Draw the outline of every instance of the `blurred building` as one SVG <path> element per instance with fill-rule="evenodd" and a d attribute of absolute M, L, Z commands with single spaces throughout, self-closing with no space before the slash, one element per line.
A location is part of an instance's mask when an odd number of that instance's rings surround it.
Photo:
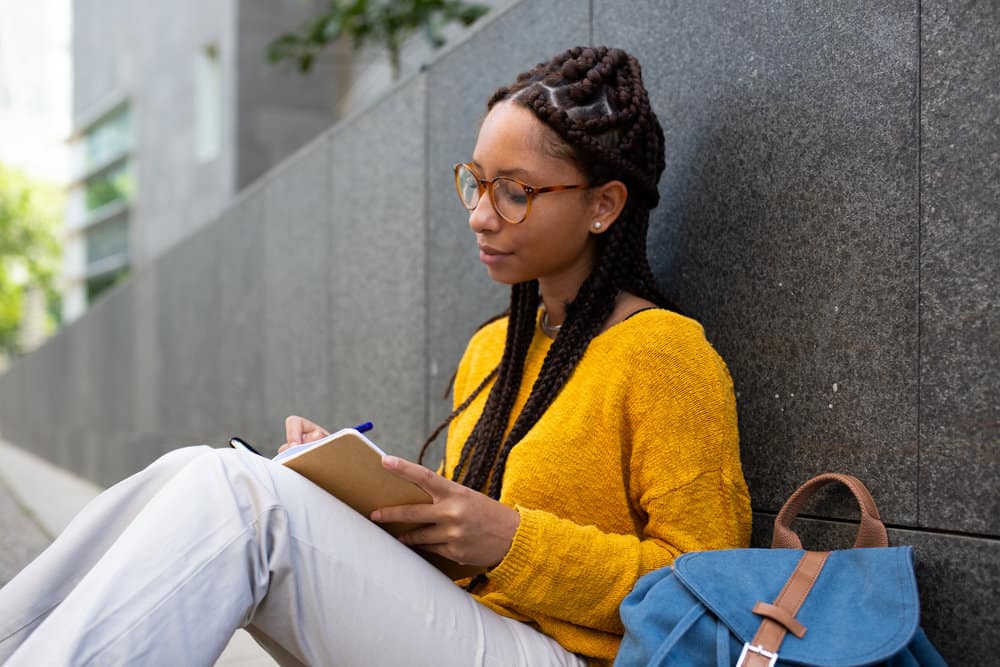
<path fill-rule="evenodd" d="M 176 0 L 171 2 L 140 0 L 73 0 L 73 79 L 70 187 L 68 194 L 64 314 L 67 323 L 77 318 L 98 294 L 212 220 L 237 192 L 335 121 L 339 79 L 333 51 L 303 78 L 289 66 L 266 63 L 267 44 L 281 33 L 296 29 L 325 6 L 323 0 Z"/>
<path fill-rule="evenodd" d="M 354 53 L 347 43 L 326 49 L 307 75 L 301 75 L 290 62 L 275 66 L 266 62 L 266 47 L 277 35 L 296 30 L 326 9 L 326 0 L 73 0 L 73 40 L 72 163 L 68 202 L 65 285 L 62 316 L 67 323 L 79 317 L 98 294 L 214 219 L 238 192 L 341 117 L 373 103 L 393 82 L 387 56 L 377 48 Z M 435 55 L 422 34 L 414 34 L 402 47 L 401 77 L 407 77 Z M 453 23 L 441 32 L 450 42 L 467 29 Z M 493 8 L 509 5 L 513 0 L 478 0 Z"/>

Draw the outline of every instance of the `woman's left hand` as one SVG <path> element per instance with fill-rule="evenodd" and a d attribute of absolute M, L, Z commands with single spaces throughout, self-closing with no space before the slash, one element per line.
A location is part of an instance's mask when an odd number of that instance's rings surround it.
<path fill-rule="evenodd" d="M 489 497 L 443 477 L 420 465 L 391 456 L 384 456 L 382 461 L 385 468 L 400 477 L 418 485 L 433 499 L 432 504 L 410 505 L 381 508 L 372 513 L 371 520 L 378 522 L 396 522 L 429 524 L 403 534 L 398 538 L 402 543 L 441 555 L 460 564 L 490 567 L 497 565 L 509 551 L 520 520 L 518 511 Z"/>

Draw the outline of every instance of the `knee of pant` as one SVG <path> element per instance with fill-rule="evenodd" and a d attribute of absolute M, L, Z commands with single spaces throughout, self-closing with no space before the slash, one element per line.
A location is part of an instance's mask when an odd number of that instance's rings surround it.
<path fill-rule="evenodd" d="M 200 467 L 207 476 L 220 471 L 235 485 L 248 485 L 252 487 L 271 486 L 268 482 L 270 474 L 267 468 L 267 458 L 229 448 L 198 448 L 200 452 L 192 458 L 197 458 L 203 463 Z"/>
<path fill-rule="evenodd" d="M 271 462 L 263 457 L 229 448 L 210 448 L 205 451 L 184 472 L 187 483 L 192 484 L 196 492 L 234 499 L 239 507 L 253 510 L 256 515 L 281 504 L 272 475 Z"/>
<path fill-rule="evenodd" d="M 207 445 L 195 445 L 191 446 L 181 447 L 167 452 L 159 457 L 148 468 L 158 470 L 174 471 L 178 470 L 199 457 L 213 451 L 213 448 Z"/>

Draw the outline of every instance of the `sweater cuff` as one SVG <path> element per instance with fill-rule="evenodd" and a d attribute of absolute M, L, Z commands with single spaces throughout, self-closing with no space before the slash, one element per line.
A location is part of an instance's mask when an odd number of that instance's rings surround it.
<path fill-rule="evenodd" d="M 487 573 L 487 577 L 502 589 L 508 589 L 515 585 L 525 572 L 530 572 L 533 555 L 539 553 L 538 548 L 545 513 L 540 511 L 528 509 L 518 505 L 514 507 L 520 515 L 520 522 L 513 539 L 511 547 L 501 562 Z"/>

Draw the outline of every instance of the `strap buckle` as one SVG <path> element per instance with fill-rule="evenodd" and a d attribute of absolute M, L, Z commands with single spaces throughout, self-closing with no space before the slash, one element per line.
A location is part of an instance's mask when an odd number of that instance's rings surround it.
<path fill-rule="evenodd" d="M 743 648 L 736 664 L 736 667 L 743 667 L 744 661 L 749 653 L 756 653 L 768 659 L 768 667 L 774 667 L 778 658 L 778 653 L 769 651 L 758 645 L 752 645 L 748 642 L 745 642 Z"/>

